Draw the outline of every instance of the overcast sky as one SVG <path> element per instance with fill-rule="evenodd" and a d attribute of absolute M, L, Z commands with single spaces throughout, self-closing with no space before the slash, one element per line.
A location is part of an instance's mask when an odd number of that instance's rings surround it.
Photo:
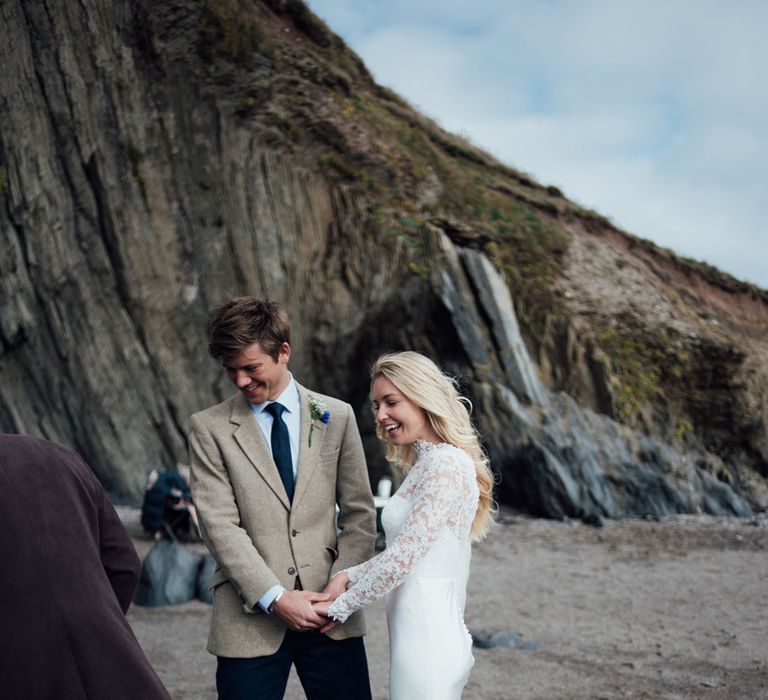
<path fill-rule="evenodd" d="M 617 226 L 695 259 L 704 260 L 743 279 L 768 288 L 768 46 L 768 0 L 309 0 L 310 7 L 361 56 L 377 81 L 395 90 L 445 129 L 462 134 L 504 162 L 533 176 L 539 183 L 558 186 L 570 198 L 609 217 Z"/>

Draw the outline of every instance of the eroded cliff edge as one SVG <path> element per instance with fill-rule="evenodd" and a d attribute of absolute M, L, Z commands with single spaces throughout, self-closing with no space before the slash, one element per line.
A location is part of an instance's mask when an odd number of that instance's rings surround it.
<path fill-rule="evenodd" d="M 383 468 L 366 405 L 368 362 L 380 351 L 408 347 L 426 351 L 464 379 L 495 466 L 503 475 L 499 496 L 509 503 L 549 516 L 648 514 L 697 510 L 743 514 L 768 506 L 768 293 L 619 231 L 608 222 L 444 131 L 371 79 L 360 60 L 298 1 L 177 0 L 59 3 L 11 0 L 2 4 L 0 168 L 0 430 L 42 435 L 80 449 L 114 494 L 136 499 L 147 469 L 186 461 L 187 416 L 230 392 L 205 348 L 205 319 L 211 304 L 234 293 L 266 294 L 286 303 L 295 329 L 293 370 L 304 384 L 345 397 L 357 408 L 375 479 Z"/>

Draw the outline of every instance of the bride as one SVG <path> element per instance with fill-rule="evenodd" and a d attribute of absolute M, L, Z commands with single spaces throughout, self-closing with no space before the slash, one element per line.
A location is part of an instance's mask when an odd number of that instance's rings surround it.
<path fill-rule="evenodd" d="M 381 513 L 388 544 L 386 550 L 368 561 L 337 574 L 335 590 L 344 590 L 334 601 L 314 604 L 317 612 L 339 622 L 374 599 L 388 593 L 387 614 L 390 642 L 390 696 L 392 700 L 459 700 L 473 664 L 472 641 L 463 620 L 472 541 L 484 538 L 491 521 L 493 476 L 454 380 L 444 374 L 429 358 L 414 352 L 400 352 L 381 356 L 371 368 L 371 394 L 379 438 L 387 442 L 387 459 L 400 465 L 407 476 Z"/>

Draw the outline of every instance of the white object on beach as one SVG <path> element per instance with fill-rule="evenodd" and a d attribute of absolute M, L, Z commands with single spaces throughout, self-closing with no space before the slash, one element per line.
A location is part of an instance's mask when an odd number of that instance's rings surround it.
<path fill-rule="evenodd" d="M 387 477 L 382 477 L 379 481 L 377 487 L 377 496 L 384 499 L 388 499 L 391 495 L 392 484 L 392 480 Z"/>

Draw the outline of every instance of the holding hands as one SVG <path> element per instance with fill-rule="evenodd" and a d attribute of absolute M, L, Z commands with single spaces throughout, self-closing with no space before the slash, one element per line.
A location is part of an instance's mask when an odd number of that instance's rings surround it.
<path fill-rule="evenodd" d="M 292 631 L 307 631 L 324 626 L 327 622 L 327 618 L 321 616 L 313 609 L 313 605 L 330 599 L 325 593 L 318 593 L 310 591 L 293 590 L 286 591 L 279 595 L 273 606 L 273 612 L 281 618 Z"/>
<path fill-rule="evenodd" d="M 347 574 L 342 572 L 331 579 L 322 592 L 304 591 L 299 590 L 285 591 L 279 595 L 273 606 L 273 612 L 283 620 L 289 628 L 295 631 L 306 631 L 317 629 L 324 633 L 333 628 L 337 623 L 328 617 L 328 610 L 333 601 L 349 587 L 349 578 Z"/>
<path fill-rule="evenodd" d="M 328 614 L 328 610 L 333 601 L 340 595 L 347 590 L 350 584 L 349 577 L 344 571 L 332 577 L 328 583 L 323 592 L 328 598 L 313 604 L 314 611 L 325 619 L 325 624 L 319 629 L 323 634 L 336 626 L 337 622 L 329 618 Z"/>

